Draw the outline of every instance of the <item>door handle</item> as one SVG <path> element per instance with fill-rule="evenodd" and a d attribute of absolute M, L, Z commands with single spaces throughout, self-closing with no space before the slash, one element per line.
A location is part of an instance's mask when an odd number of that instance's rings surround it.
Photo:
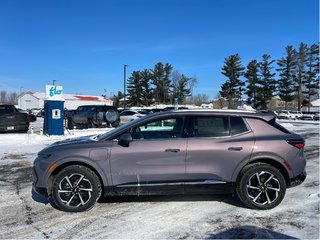
<path fill-rule="evenodd" d="M 179 152 L 181 150 L 179 149 L 166 149 L 165 152 Z"/>
<path fill-rule="evenodd" d="M 231 151 L 240 151 L 244 148 L 240 147 L 229 147 L 228 150 Z"/>

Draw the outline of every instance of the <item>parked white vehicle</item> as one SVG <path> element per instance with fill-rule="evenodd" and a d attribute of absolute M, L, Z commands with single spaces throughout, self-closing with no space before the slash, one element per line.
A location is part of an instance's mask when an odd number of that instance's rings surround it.
<path fill-rule="evenodd" d="M 290 111 L 288 110 L 281 110 L 279 114 L 277 116 L 278 119 L 294 119 L 294 118 Z"/>
<path fill-rule="evenodd" d="M 301 111 L 291 111 L 290 114 L 291 114 L 291 118 L 296 119 L 301 119 L 303 115 Z"/>
<path fill-rule="evenodd" d="M 314 120 L 314 117 L 316 113 L 314 112 L 303 112 L 303 114 L 301 118 L 301 119 L 306 120 Z"/>
<path fill-rule="evenodd" d="M 280 119 L 285 119 L 292 120 L 301 119 L 303 115 L 302 112 L 298 111 L 282 110 L 278 113 L 277 118 Z"/>
<path fill-rule="evenodd" d="M 136 119 L 144 116 L 150 113 L 150 112 L 142 110 L 125 110 L 120 113 L 120 124 L 124 124 Z"/>

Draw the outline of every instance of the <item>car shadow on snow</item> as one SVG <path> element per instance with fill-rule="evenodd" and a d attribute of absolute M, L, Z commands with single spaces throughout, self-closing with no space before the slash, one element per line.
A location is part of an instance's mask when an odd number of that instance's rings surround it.
<path fill-rule="evenodd" d="M 236 195 L 234 196 L 231 194 L 218 194 L 214 195 L 206 194 L 190 194 L 186 195 L 152 195 L 130 196 L 111 196 L 101 197 L 98 202 L 101 203 L 114 203 L 137 202 L 150 202 L 154 203 L 161 202 L 203 202 L 207 201 L 214 202 L 223 202 L 230 205 L 243 208 L 247 208 L 240 200 Z"/>
<path fill-rule="evenodd" d="M 267 229 L 254 226 L 246 225 L 242 226 L 240 226 L 228 229 L 214 234 L 210 234 L 208 238 L 206 239 L 299 239 L 282 233 L 277 232 Z"/>

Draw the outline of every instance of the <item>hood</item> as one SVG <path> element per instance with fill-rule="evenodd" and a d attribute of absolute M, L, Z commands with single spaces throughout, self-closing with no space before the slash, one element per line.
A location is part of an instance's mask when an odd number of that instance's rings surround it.
<path fill-rule="evenodd" d="M 53 151 L 57 148 L 64 147 L 70 147 L 77 144 L 86 144 L 95 142 L 98 140 L 95 140 L 96 136 L 97 135 L 89 135 L 91 136 L 86 136 L 74 138 L 58 141 L 50 145 L 43 149 L 38 153 L 41 153 L 39 154 Z"/>
<path fill-rule="evenodd" d="M 89 135 L 91 136 L 86 136 L 73 138 L 60 141 L 56 142 L 49 146 L 55 146 L 68 145 L 82 143 L 89 143 L 97 141 L 95 139 L 96 135 Z"/>

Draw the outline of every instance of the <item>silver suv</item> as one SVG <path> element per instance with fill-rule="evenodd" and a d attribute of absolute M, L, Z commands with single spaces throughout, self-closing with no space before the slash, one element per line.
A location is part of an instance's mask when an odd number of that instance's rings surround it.
<path fill-rule="evenodd" d="M 34 179 L 33 186 L 36 192 L 52 197 L 57 206 L 64 211 L 76 212 L 90 209 L 101 196 L 120 195 L 126 195 L 198 193 L 231 193 L 235 192 L 246 206 L 256 209 L 269 209 L 278 205 L 285 196 L 286 188 L 300 184 L 306 177 L 305 167 L 306 161 L 303 151 L 304 145 L 304 140 L 301 136 L 290 132 L 275 122 L 275 115 L 238 111 L 197 111 L 185 110 L 151 114 L 133 121 L 102 135 L 78 138 L 55 143 L 39 152 L 38 156 L 34 162 Z"/>

